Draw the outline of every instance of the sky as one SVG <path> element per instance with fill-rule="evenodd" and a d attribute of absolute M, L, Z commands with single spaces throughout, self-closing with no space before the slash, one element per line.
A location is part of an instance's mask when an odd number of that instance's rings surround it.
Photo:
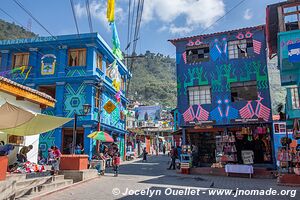
<path fill-rule="evenodd" d="M 260 25 L 265 23 L 265 10 L 267 5 L 280 2 L 279 0 L 246 0 L 237 7 L 227 14 L 226 13 L 242 0 L 144 0 L 144 8 L 139 38 L 136 51 L 139 54 L 149 50 L 153 52 L 175 57 L 175 47 L 167 39 L 171 39 L 196 35 L 223 31 L 251 26 Z M 72 11 L 70 0 L 19 0 L 32 14 L 53 35 L 77 34 L 76 28 Z M 28 24 L 31 24 L 31 31 L 41 36 L 49 36 L 49 34 L 28 15 L 12 0 L 1 0 L 0 8 L 10 14 L 15 19 L 12 19 L 0 11 L 0 18 L 6 21 L 21 24 L 25 27 L 29 27 Z M 107 0 L 89 0 L 92 18 L 94 32 L 98 32 L 111 47 L 111 41 L 112 33 L 106 18 L 106 4 Z M 128 8 L 129 0 L 116 0 L 116 22 L 119 34 L 122 51 L 126 48 L 127 44 Z M 80 33 L 90 33 L 85 4 L 86 0 L 73 0 Z M 216 23 L 215 22 L 225 14 L 227 15 Z"/>

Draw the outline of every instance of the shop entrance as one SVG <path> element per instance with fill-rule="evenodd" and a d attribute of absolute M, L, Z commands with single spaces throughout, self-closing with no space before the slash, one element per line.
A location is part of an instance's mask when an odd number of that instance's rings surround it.
<path fill-rule="evenodd" d="M 193 150 L 193 163 L 194 165 L 199 167 L 201 166 L 206 167 L 211 166 L 213 162 L 214 164 L 216 161 L 216 136 L 221 134 L 217 131 L 215 132 L 192 132 L 188 134 L 188 138 L 189 142 L 193 147 L 193 144 L 196 148 L 196 150 Z"/>
<path fill-rule="evenodd" d="M 73 129 L 64 128 L 62 132 L 62 150 L 63 154 L 71 154 L 72 148 L 73 133 Z M 77 129 L 76 145 L 77 145 L 81 144 L 84 149 L 84 130 L 82 129 Z"/>

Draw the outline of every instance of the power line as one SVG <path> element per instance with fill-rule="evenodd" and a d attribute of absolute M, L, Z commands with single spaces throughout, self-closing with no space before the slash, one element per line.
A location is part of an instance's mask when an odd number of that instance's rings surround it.
<path fill-rule="evenodd" d="M 86 0 L 86 7 L 88 19 L 89 27 L 91 33 L 93 33 L 93 28 L 91 14 L 90 9 L 90 5 L 89 0 Z"/>
<path fill-rule="evenodd" d="M 72 10 L 73 15 L 76 28 L 78 36 L 79 37 L 80 37 L 79 34 L 79 30 L 77 20 L 75 11 L 74 6 L 73 0 L 70 0 L 70 2 Z"/>
<path fill-rule="evenodd" d="M 17 20 L 8 13 L 1 8 L 0 7 L 0 11 L 1 11 L 9 17 L 19 25 L 25 29 L 25 30 L 29 31 L 31 30 L 27 30 L 29 29 L 24 26 Z"/>
<path fill-rule="evenodd" d="M 233 7 L 229 10 L 222 16 L 215 21 L 209 26 L 203 30 L 201 31 L 199 35 L 203 34 L 204 33 L 209 29 L 215 24 L 221 20 L 227 15 L 233 11 L 233 10 L 239 6 L 244 2 L 247 0 L 242 0 L 239 2 Z"/>
<path fill-rule="evenodd" d="M 34 17 L 30 11 L 23 6 L 24 5 L 20 3 L 19 0 L 12 0 L 23 10 L 37 23 L 50 35 L 55 38 L 54 34 L 53 36 L 52 33 L 43 25 L 42 24 L 38 19 Z"/>

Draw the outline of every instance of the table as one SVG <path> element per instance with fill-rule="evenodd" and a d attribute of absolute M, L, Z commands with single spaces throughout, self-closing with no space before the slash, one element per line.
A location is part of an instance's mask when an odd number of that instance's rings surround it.
<path fill-rule="evenodd" d="M 232 164 L 228 164 L 226 165 L 225 166 L 225 171 L 227 174 L 228 177 L 229 175 L 229 173 L 238 173 L 249 174 L 249 175 L 251 179 L 254 169 L 253 171 L 253 167 L 252 165 L 248 165 Z"/>

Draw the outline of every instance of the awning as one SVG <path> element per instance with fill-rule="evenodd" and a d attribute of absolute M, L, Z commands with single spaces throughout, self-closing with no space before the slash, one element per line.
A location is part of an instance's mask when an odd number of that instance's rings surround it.
<path fill-rule="evenodd" d="M 10 135 L 25 136 L 34 135 L 44 133 L 59 127 L 68 122 L 72 120 L 72 118 L 67 118 L 51 116 L 32 112 L 22 108 L 13 105 L 6 102 L 6 103 L 1 106 L 0 109 L 4 106 L 3 110 L 11 110 L 13 114 L 8 114 L 0 111 L 0 119 L 5 118 L 5 121 L 12 121 L 7 128 L 2 128 L 6 126 L 1 119 L 0 124 L 0 131 Z M 14 123 L 17 125 L 13 127 L 10 126 Z M 32 114 L 34 116 L 31 118 Z"/>

